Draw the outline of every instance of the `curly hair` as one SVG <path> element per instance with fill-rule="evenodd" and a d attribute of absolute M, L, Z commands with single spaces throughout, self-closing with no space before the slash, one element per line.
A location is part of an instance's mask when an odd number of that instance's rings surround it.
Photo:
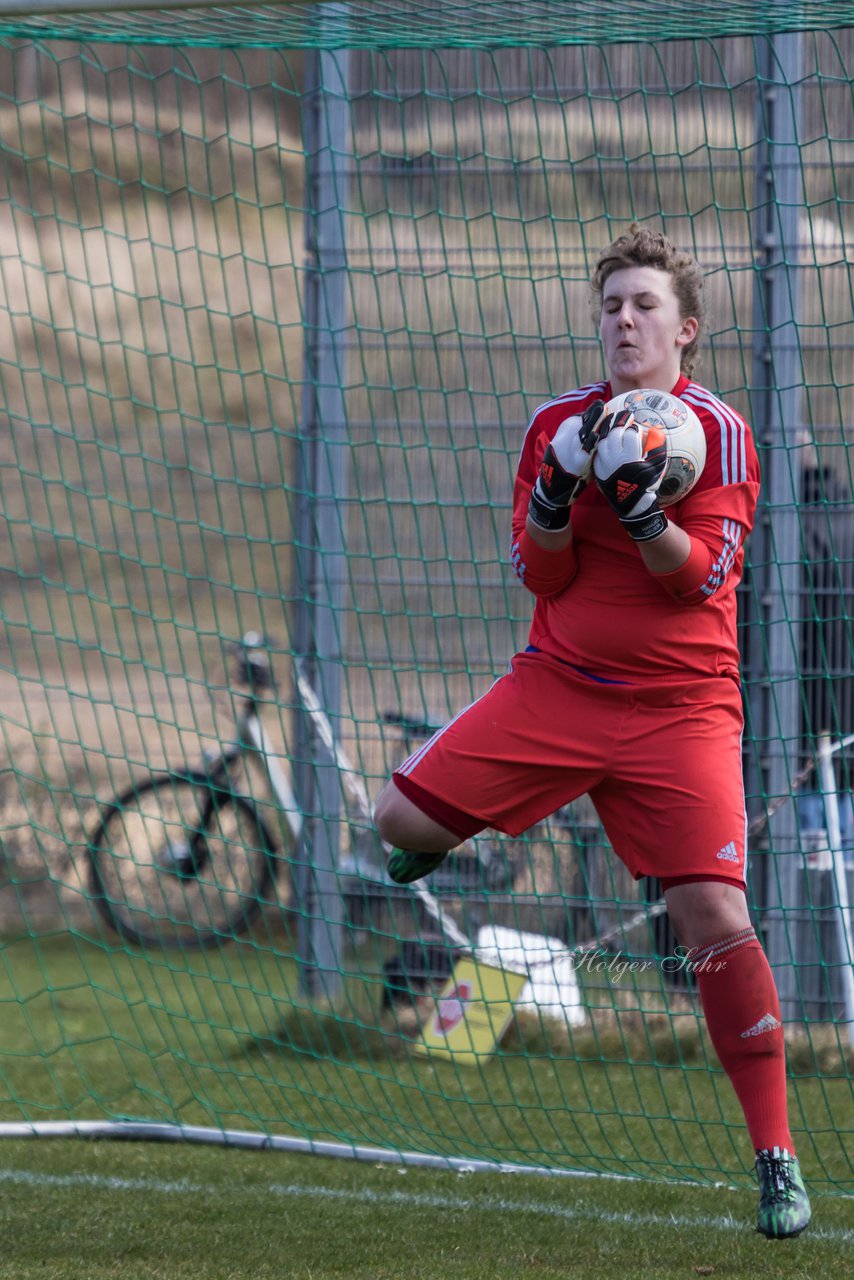
<path fill-rule="evenodd" d="M 696 338 L 681 351 L 681 371 L 690 378 L 694 371 L 700 339 L 706 325 L 703 272 L 695 258 L 688 252 L 677 249 L 664 234 L 632 223 L 629 229 L 600 254 L 590 281 L 592 307 L 597 326 L 601 317 L 604 285 L 611 275 L 620 270 L 633 267 L 651 267 L 665 272 L 670 276 L 674 294 L 678 300 L 681 319 L 696 318 L 699 326 Z"/>

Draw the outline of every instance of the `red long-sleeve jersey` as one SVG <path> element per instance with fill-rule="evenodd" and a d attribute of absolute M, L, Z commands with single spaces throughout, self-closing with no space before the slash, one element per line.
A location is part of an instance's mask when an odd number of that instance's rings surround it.
<path fill-rule="evenodd" d="M 537 408 L 530 421 L 521 452 L 514 490 L 511 560 L 517 576 L 537 598 L 528 643 L 601 679 L 633 683 L 664 679 L 738 675 L 739 659 L 736 632 L 736 587 L 742 575 L 744 541 L 753 524 L 759 488 L 759 468 L 750 428 L 739 414 L 702 386 L 682 376 L 671 391 L 692 407 L 705 429 L 708 458 L 697 485 L 682 501 L 667 508 L 668 517 L 691 537 L 691 550 L 687 563 L 668 575 L 653 575 L 592 478 L 571 509 L 572 541 L 568 548 L 554 552 L 536 545 L 525 529 L 530 495 L 545 448 L 565 418 L 582 413 L 595 399 L 611 399 L 610 385 L 602 382 L 570 392 Z"/>

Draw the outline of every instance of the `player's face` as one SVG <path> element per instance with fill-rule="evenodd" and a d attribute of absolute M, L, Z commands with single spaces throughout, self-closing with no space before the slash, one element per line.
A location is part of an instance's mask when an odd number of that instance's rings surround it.
<path fill-rule="evenodd" d="M 697 322 L 694 318 L 683 319 L 680 315 L 678 299 L 673 291 L 670 274 L 653 267 L 628 267 L 613 273 L 604 284 L 600 333 L 613 392 L 617 393 L 641 387 L 670 391 L 679 378 L 681 352 L 697 333 Z"/>

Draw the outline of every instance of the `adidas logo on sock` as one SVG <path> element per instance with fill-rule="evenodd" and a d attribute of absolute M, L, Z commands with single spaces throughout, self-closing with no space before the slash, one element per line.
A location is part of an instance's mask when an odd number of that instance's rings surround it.
<path fill-rule="evenodd" d="M 739 857 L 734 841 L 731 841 L 717 852 L 716 858 L 720 860 L 725 860 L 738 863 Z"/>
<path fill-rule="evenodd" d="M 769 1012 L 764 1015 L 755 1025 L 741 1033 L 741 1038 L 749 1038 L 773 1031 L 781 1027 L 782 1024 Z"/>

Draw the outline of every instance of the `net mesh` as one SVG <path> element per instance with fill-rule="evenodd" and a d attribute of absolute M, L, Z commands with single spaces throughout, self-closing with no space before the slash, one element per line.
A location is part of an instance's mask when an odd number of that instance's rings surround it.
<path fill-rule="evenodd" d="M 26 5 L 6 0 L 0 8 L 0 29 L 10 36 L 168 45 L 303 48 L 499 47 L 589 45 L 682 40 L 686 33 L 685 5 L 674 0 L 663 0 L 652 9 L 635 0 L 623 0 L 619 7 L 597 0 L 432 0 L 431 4 L 402 0 L 366 0 L 362 3 L 296 3 L 211 6 L 200 0 L 183 3 L 173 0 L 160 6 L 122 6 L 104 2 L 87 5 L 81 0 L 40 0 Z M 800 4 L 736 0 L 724 6 L 702 0 L 690 9 L 691 36 L 702 38 L 840 29 L 852 25 L 852 0 L 801 0 Z"/>
<path fill-rule="evenodd" d="M 694 7 L 686 40 L 684 6 L 610 6 L 607 44 L 597 5 L 364 6 L 293 6 L 1 17 L 0 393 L 6 428 L 0 441 L 3 741 L 0 839 L 5 1120 L 137 1117 L 537 1165 L 716 1181 L 742 1177 L 752 1157 L 736 1102 L 705 1036 L 694 980 L 678 965 L 656 886 L 631 882 L 583 800 L 513 842 L 486 833 L 435 874 L 428 900 L 387 883 L 369 808 L 389 770 L 434 726 L 484 691 L 525 641 L 531 601 L 507 568 L 509 501 L 518 448 L 532 407 L 601 371 L 585 285 L 598 251 L 636 218 L 694 250 L 706 271 L 713 323 L 701 377 L 756 424 L 767 490 L 740 602 L 748 730 L 745 761 L 752 840 L 750 903 L 776 972 L 787 1023 L 794 1136 L 817 1189 L 850 1187 L 849 889 L 853 827 L 846 736 L 852 729 L 851 344 L 852 33 L 826 29 L 848 5 Z M 535 1001 L 518 1007 L 496 1050 L 479 1049 L 473 1066 L 416 1051 L 458 950 L 492 928 L 554 940 L 552 959 L 537 951 Z M 222 755 L 243 713 L 249 674 L 270 742 L 274 788 L 251 757 Z M 775 100 L 799 119 L 785 155 L 773 150 Z M 784 83 L 792 46 L 769 41 L 778 24 L 801 28 L 796 75 Z M 265 650 L 228 648 L 249 630 L 271 638 Z"/>

